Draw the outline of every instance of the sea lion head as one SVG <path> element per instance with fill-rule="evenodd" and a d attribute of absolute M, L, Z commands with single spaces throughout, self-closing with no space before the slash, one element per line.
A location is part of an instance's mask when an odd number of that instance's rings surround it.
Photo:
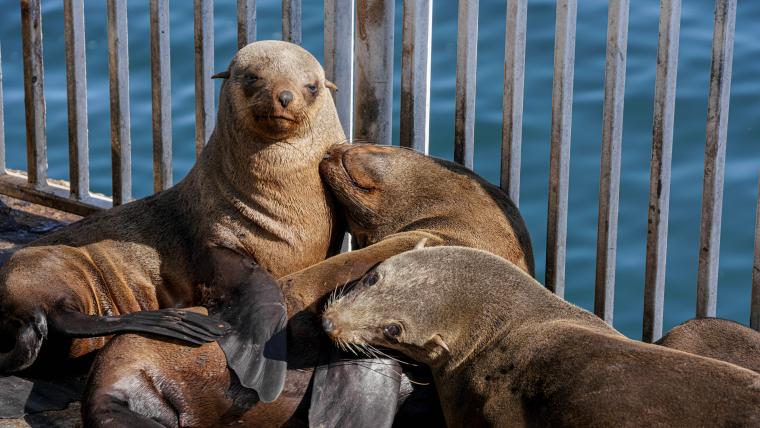
<path fill-rule="evenodd" d="M 328 89 L 335 89 L 334 85 L 325 79 L 324 71 L 319 63 L 309 52 L 297 45 L 281 41 L 257 41 L 238 50 L 227 70 L 212 77 L 225 79 L 221 89 L 218 127 L 223 124 L 253 136 L 255 141 L 281 141 L 303 136 L 310 128 L 325 102 L 333 103 Z"/>
<path fill-rule="evenodd" d="M 345 347 L 358 347 L 371 355 L 375 346 L 397 350 L 415 360 L 434 366 L 448 359 L 450 344 L 455 344 L 459 336 L 468 332 L 459 321 L 463 308 L 458 306 L 463 292 L 457 285 L 463 279 L 463 262 L 450 250 L 464 248 L 443 246 L 412 250 L 390 258 L 378 265 L 328 303 L 323 315 L 323 329 L 337 345 Z M 466 249 L 483 253 L 478 250 Z"/>
<path fill-rule="evenodd" d="M 395 233 L 434 213 L 445 215 L 446 206 L 451 204 L 452 195 L 462 195 L 463 199 L 474 185 L 472 180 L 464 180 L 455 173 L 441 165 L 442 161 L 429 157 L 409 149 L 392 146 L 379 146 L 371 144 L 340 144 L 332 147 L 320 164 L 320 173 L 344 209 L 350 230 L 362 247 L 375 243 L 390 234 Z"/>

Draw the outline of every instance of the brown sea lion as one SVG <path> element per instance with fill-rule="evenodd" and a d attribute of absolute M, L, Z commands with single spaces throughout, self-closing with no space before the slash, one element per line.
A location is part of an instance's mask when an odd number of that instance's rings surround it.
<path fill-rule="evenodd" d="M 204 341 L 216 339 L 220 333 L 199 331 L 200 315 L 182 311 L 156 315 L 136 327 L 129 317 L 147 317 L 140 312 L 126 317 L 111 317 L 136 311 L 201 305 L 232 325 L 232 332 L 220 341 L 230 365 L 246 386 L 254 387 L 266 401 L 275 398 L 284 379 L 285 312 L 279 287 L 264 270 L 278 277 L 314 264 L 331 254 L 341 230 L 335 223 L 332 203 L 321 180 L 317 166 L 329 146 L 345 139 L 321 64 L 298 45 L 277 41 L 260 41 L 242 48 L 233 58 L 227 71 L 216 76 L 225 78 L 221 89 L 216 127 L 195 166 L 182 181 L 164 192 L 85 218 L 15 253 L 0 271 L 0 323 L 6 339 L 0 349 L 0 373 L 21 369 L 33 363 L 50 327 L 50 338 L 104 335 L 126 330 L 165 333 L 167 322 L 185 318 L 178 338 L 193 334 Z M 102 347 L 107 338 L 97 336 L 60 345 L 58 350 L 74 358 Z"/>
<path fill-rule="evenodd" d="M 697 318 L 686 321 L 672 329 L 655 344 L 694 354 L 729 362 L 754 371 L 760 373 L 760 333 L 750 328 L 733 321 L 717 318 Z"/>
<path fill-rule="evenodd" d="M 672 426 L 704 427 L 760 425 L 760 374 L 728 363 L 628 339 L 594 315 L 557 297 L 508 261 L 484 251 L 461 247 L 437 247 L 416 250 L 392 257 L 371 270 L 352 289 L 330 303 L 323 314 L 325 329 L 336 343 L 371 350 L 374 345 L 395 349 L 431 367 L 448 426 L 562 426 L 571 427 Z"/>
<path fill-rule="evenodd" d="M 124 335 L 112 341 L 103 349 L 94 365 L 83 407 L 84 419 L 93 424 L 108 416 L 129 423 L 157 421 L 166 426 L 229 424 L 239 423 L 266 426 L 302 426 L 308 424 L 330 426 L 360 426 L 367 421 L 378 427 L 392 423 L 399 403 L 404 402 L 396 424 L 413 424 L 422 419 L 426 426 L 435 425 L 437 400 L 433 388 L 417 385 L 414 392 L 407 376 L 411 367 L 405 366 L 405 374 L 394 360 L 365 360 L 335 365 L 322 365 L 330 347 L 325 346 L 319 315 L 327 297 L 338 287 L 357 279 L 373 266 L 389 257 L 411 249 L 423 238 L 429 245 L 454 244 L 486 248 L 511 260 L 533 273 L 533 256 L 528 231 L 518 211 L 505 193 L 464 167 L 401 148 L 357 144 L 334 146 L 319 167 L 323 178 L 335 195 L 361 248 L 351 252 L 341 254 L 279 280 L 288 310 L 288 376 L 283 392 L 276 401 L 249 407 L 255 400 L 238 388 L 231 374 L 219 375 L 213 383 L 204 375 L 224 370 L 223 353 L 214 343 L 195 348 L 162 342 L 148 336 Z M 109 400 L 121 403 L 118 410 L 105 411 L 100 404 Z M 195 382 L 194 374 L 202 372 L 204 381 Z M 319 368 L 310 388 L 313 367 Z"/>

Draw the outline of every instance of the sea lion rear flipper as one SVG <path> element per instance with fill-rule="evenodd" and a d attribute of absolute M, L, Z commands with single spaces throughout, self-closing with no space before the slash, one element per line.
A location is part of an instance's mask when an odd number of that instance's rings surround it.
<path fill-rule="evenodd" d="M 80 338 L 105 336 L 118 333 L 147 333 L 176 339 L 198 345 L 209 342 L 216 341 L 226 334 L 230 327 L 227 323 L 216 320 L 194 312 L 171 308 L 152 311 L 141 311 L 115 316 L 94 316 L 86 315 L 80 312 L 63 310 L 54 312 L 50 316 L 51 325 L 57 331 L 67 336 Z"/>
<path fill-rule="evenodd" d="M 225 354 L 228 365 L 237 376 L 242 386 L 256 391 L 261 402 L 272 402 L 278 397 L 284 386 L 287 368 L 286 335 L 287 312 L 283 296 L 278 283 L 273 277 L 249 257 L 223 247 L 214 247 L 211 252 L 215 275 L 215 290 L 220 295 L 218 304 L 208 309 L 211 315 L 230 324 L 231 332 L 218 341 Z"/>
<path fill-rule="evenodd" d="M 313 427 L 334 426 L 358 426 L 391 427 L 397 411 L 402 370 L 398 361 L 382 358 L 363 359 L 354 357 L 333 347 L 330 353 L 329 363 L 318 366 L 314 371 L 312 395 L 309 413 L 309 425 Z"/>

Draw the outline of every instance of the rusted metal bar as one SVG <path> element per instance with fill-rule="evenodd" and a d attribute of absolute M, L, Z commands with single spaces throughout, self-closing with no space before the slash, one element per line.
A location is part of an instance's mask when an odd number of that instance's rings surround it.
<path fill-rule="evenodd" d="M 301 0 L 282 0 L 282 32 L 283 40 L 300 45 L 302 41 L 301 4 Z"/>
<path fill-rule="evenodd" d="M 464 165 L 469 168 L 473 169 L 474 153 L 474 141 L 476 86 L 477 57 L 478 21 L 479 0 L 458 0 L 457 53 L 456 82 L 454 148 L 454 161 Z"/>
<path fill-rule="evenodd" d="M 673 133 L 681 14 L 681 0 L 660 0 L 659 34 L 654 103 L 652 152 L 650 166 L 650 184 L 649 195 L 644 304 L 642 341 L 651 342 L 658 340 L 662 335 L 668 228 Z"/>
<path fill-rule="evenodd" d="M 37 188 L 41 188 L 47 183 L 47 143 L 45 126 L 46 120 L 46 110 L 44 94 L 44 76 L 40 0 L 21 0 L 21 17 L 25 104 L 27 157 L 27 163 L 29 184 Z"/>
<path fill-rule="evenodd" d="M 114 205 L 120 205 L 127 202 L 131 199 L 131 151 L 129 96 L 128 32 L 127 34 L 127 7 L 126 0 L 108 0 L 107 4 L 108 26 L 108 43 L 111 129 L 112 159 L 113 201 Z"/>
<path fill-rule="evenodd" d="M 401 91 L 400 114 L 400 146 L 412 148 L 423 153 L 428 153 L 429 135 L 430 68 L 432 19 L 432 0 L 404 0 L 403 5 L 402 44 Z"/>
<path fill-rule="evenodd" d="M 8 196 L 79 215 L 84 216 L 112 207 L 111 200 L 103 195 L 93 194 L 84 195 L 81 199 L 70 198 L 70 184 L 62 180 L 52 180 L 39 188 L 35 188 L 28 185 L 28 177 L 23 173 L 8 170 L 5 174 L 0 175 L 0 193 Z"/>
<path fill-rule="evenodd" d="M 356 0 L 356 24 L 354 52 L 355 62 L 354 89 L 355 93 L 354 106 L 354 140 L 361 140 L 384 145 L 390 145 L 392 141 L 393 63 L 393 34 L 394 2 L 381 0 Z"/>
<path fill-rule="evenodd" d="M 196 133 L 196 158 L 199 156 L 204 146 L 210 137 L 215 125 L 214 90 L 214 84 L 211 78 L 214 72 L 213 11 L 213 0 L 194 0 L 194 37 L 195 59 L 195 96 L 196 102 L 195 107 Z"/>
<path fill-rule="evenodd" d="M 153 171 L 154 193 L 170 188 L 172 184 L 172 139 L 171 116 L 171 87 L 170 64 L 169 11 L 169 0 L 150 0 L 151 73 L 153 158 Z"/>
<path fill-rule="evenodd" d="M 527 8 L 528 0 L 512 0 L 508 2 L 507 13 L 505 53 L 505 68 L 503 109 L 500 187 L 507 192 L 514 203 L 519 206 L 521 155 L 525 59 Z"/>
<path fill-rule="evenodd" d="M 758 182 L 758 196 L 756 210 L 756 218 L 754 242 L 754 255 L 752 275 L 752 291 L 751 300 L 750 323 L 751 329 L 760 330 L 760 179 Z"/>
<path fill-rule="evenodd" d="M 565 275 L 567 210 L 570 154 L 575 46 L 577 0 L 558 0 L 557 4 L 554 61 L 554 73 L 552 103 L 552 120 L 547 232 L 546 271 L 545 285 L 559 296 L 564 297 Z"/>
<path fill-rule="evenodd" d="M 604 103 L 602 138 L 597 246 L 595 293 L 595 314 L 611 325 L 613 320 L 618 216 L 620 171 L 626 67 L 629 0 L 610 0 L 608 4 L 608 28 L 606 54 Z"/>
<path fill-rule="evenodd" d="M 351 138 L 352 126 L 353 69 L 354 17 L 354 0 L 324 0 L 324 59 L 326 78 L 336 84 L 339 90 L 333 94 L 340 121 L 347 137 Z"/>
<path fill-rule="evenodd" d="M 89 194 L 89 170 L 88 137 L 86 65 L 84 14 L 83 0 L 64 0 L 64 15 L 67 91 L 69 162 L 70 190 L 71 196 L 77 199 L 81 199 Z"/>
<path fill-rule="evenodd" d="M 697 280 L 697 317 L 715 316 L 716 312 L 722 205 L 725 159 L 734 37 L 736 14 L 736 0 L 716 0 L 711 73 L 708 106 L 704 175 L 700 232 L 699 260 Z"/>
<path fill-rule="evenodd" d="M 2 50 L 0 45 L 0 174 L 5 173 L 6 167 L 6 150 L 5 141 L 4 118 L 4 112 L 3 89 L 2 60 Z"/>
<path fill-rule="evenodd" d="M 237 36 L 238 40 L 237 45 L 239 49 L 256 40 L 256 0 L 237 0 Z"/>

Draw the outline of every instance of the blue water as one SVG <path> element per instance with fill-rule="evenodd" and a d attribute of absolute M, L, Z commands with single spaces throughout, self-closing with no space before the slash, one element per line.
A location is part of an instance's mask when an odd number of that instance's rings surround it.
<path fill-rule="evenodd" d="M 700 206 L 713 14 L 713 2 L 706 0 L 683 1 L 683 10 L 675 133 L 665 312 L 665 329 L 694 316 Z M 760 166 L 760 25 L 760 1 L 739 1 L 729 128 L 722 232 L 718 315 L 743 322 L 748 321 L 757 179 Z M 633 338 L 641 335 L 649 166 L 659 0 L 635 0 L 631 9 L 622 168 L 615 326 Z M 579 1 L 568 227 L 567 299 L 584 307 L 592 309 L 594 277 L 607 2 L 600 0 Z M 533 237 L 539 278 L 543 278 L 548 166 L 555 6 L 552 0 L 531 0 L 528 12 L 528 25 L 521 208 Z M 505 2 L 483 0 L 480 6 L 475 170 L 494 182 L 498 182 L 505 19 Z M 105 15 L 105 2 L 86 1 L 86 18 L 91 190 L 110 194 L 110 153 Z M 129 3 L 130 81 L 134 196 L 141 197 L 152 192 L 148 1 L 133 1 Z M 191 1 L 171 2 L 171 19 L 174 180 L 182 178 L 194 161 L 193 15 Z M 456 3 L 438 0 L 434 10 L 431 106 L 431 153 L 452 158 L 456 39 Z M 67 129 L 62 1 L 43 1 L 45 81 L 50 176 L 67 179 Z M 8 1 L 0 19 L 0 41 L 2 48 L 8 166 L 26 170 L 19 12 L 15 2 Z M 222 71 L 236 49 L 234 1 L 218 1 L 215 10 L 216 68 Z M 303 5 L 304 46 L 322 58 L 322 2 L 305 1 Z M 280 38 L 280 1 L 258 1 L 258 39 Z M 397 2 L 395 84 L 398 101 L 401 5 Z M 398 102 L 395 103 L 394 129 L 398 137 Z"/>

